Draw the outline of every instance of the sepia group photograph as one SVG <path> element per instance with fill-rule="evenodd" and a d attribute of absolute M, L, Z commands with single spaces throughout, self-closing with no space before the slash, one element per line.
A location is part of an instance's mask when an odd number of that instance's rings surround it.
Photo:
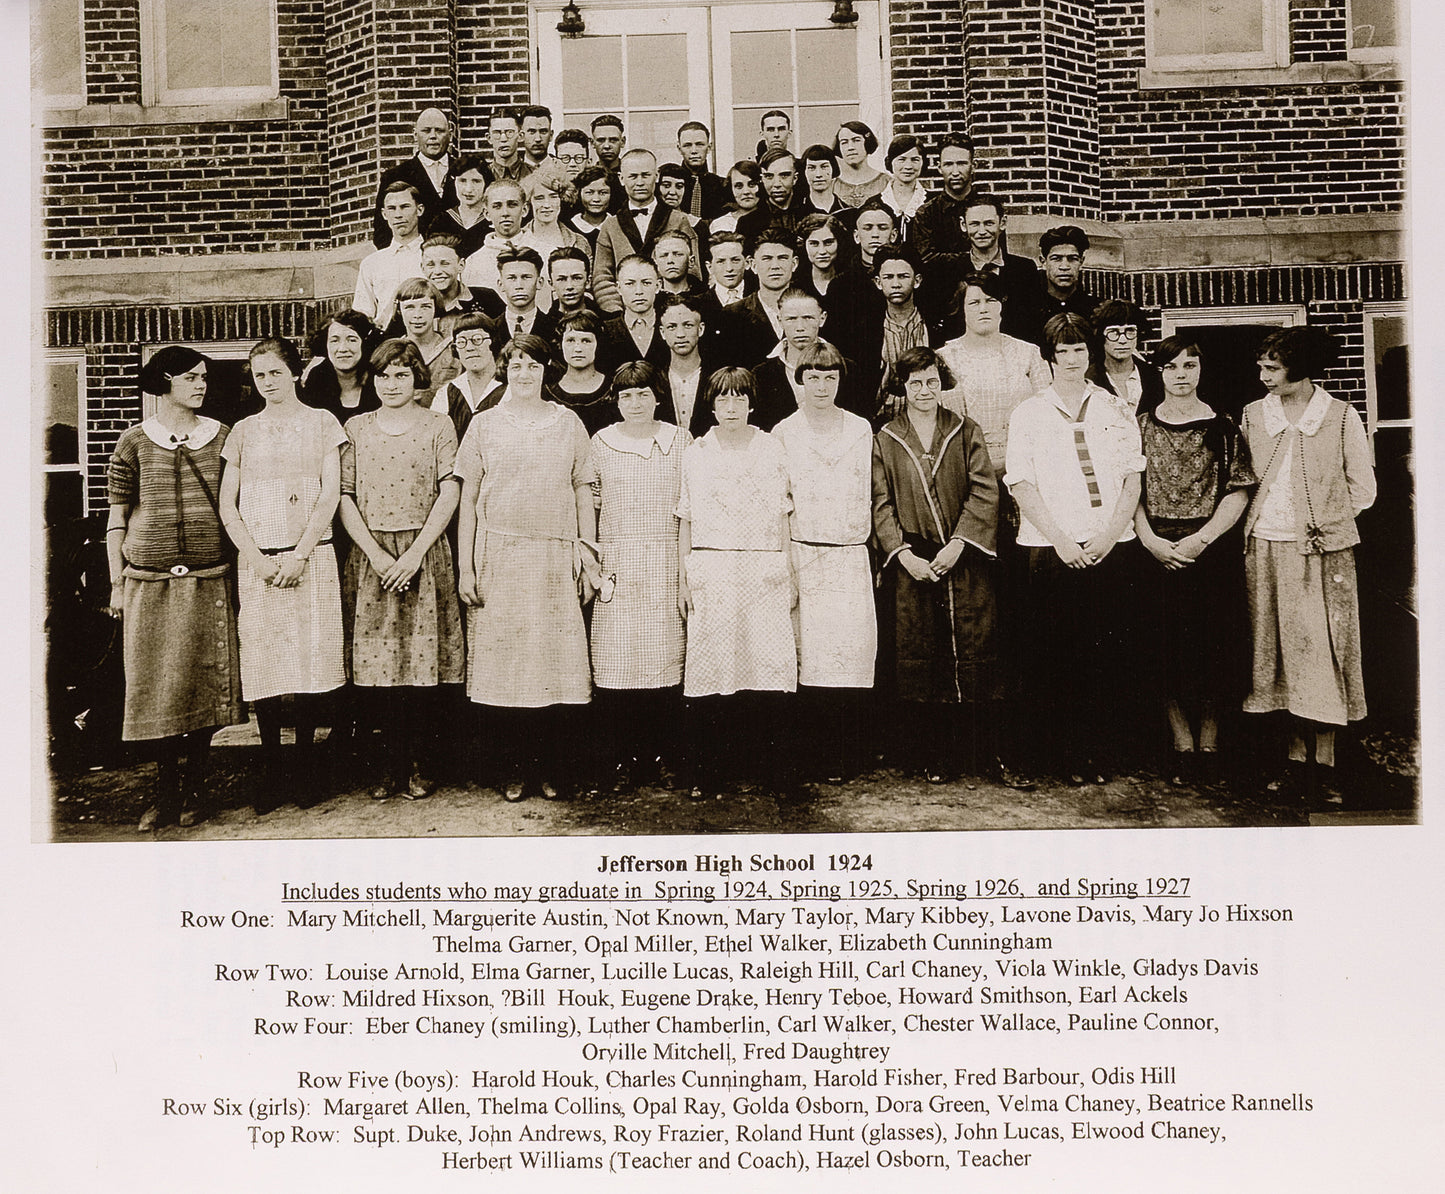
<path fill-rule="evenodd" d="M 32 840 L 57 843 L 525 836 L 1414 826 L 1420 819 L 1421 696 L 1407 134 L 1409 7 L 1403 0 L 529 0 L 34 0 L 30 7 L 33 192 L 31 458 L 34 621 Z"/>

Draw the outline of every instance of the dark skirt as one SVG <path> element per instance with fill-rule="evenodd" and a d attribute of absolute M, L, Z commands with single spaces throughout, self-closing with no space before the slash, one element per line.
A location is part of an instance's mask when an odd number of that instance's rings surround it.
<path fill-rule="evenodd" d="M 970 545 L 943 582 L 915 581 L 895 558 L 884 570 L 878 597 L 880 632 L 879 681 L 894 698 L 910 701 L 959 703 L 991 700 L 1000 695 L 995 643 L 996 605 L 994 582 L 995 564 Z M 911 549 L 923 559 L 931 559 L 941 548 L 920 542 Z"/>
<path fill-rule="evenodd" d="M 1220 537 L 1188 568 L 1172 571 L 1148 556 L 1145 587 L 1148 603 L 1148 631 L 1153 643 L 1154 680 L 1162 697 L 1192 708 L 1209 701 L 1219 710 L 1239 702 L 1246 687 L 1246 648 L 1245 593 L 1241 544 L 1237 532 Z M 1174 544 L 1198 530 L 1205 520 L 1160 521 L 1152 525 L 1156 534 Z"/>
<path fill-rule="evenodd" d="M 123 732 L 124 740 L 151 740 L 244 722 L 241 704 L 239 656 L 231 570 L 225 565 L 178 576 L 150 574 L 127 568 L 123 612 L 124 662 L 126 683 Z"/>

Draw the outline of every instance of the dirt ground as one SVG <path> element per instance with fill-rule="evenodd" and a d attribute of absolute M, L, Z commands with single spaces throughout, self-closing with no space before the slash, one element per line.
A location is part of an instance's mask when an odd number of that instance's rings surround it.
<path fill-rule="evenodd" d="M 802 795 L 784 798 L 760 786 L 737 786 L 721 800 L 693 804 L 680 791 L 658 786 L 552 802 L 535 799 L 508 805 L 496 790 L 473 783 L 442 784 L 428 799 L 372 801 L 357 770 L 348 764 L 327 772 L 326 787 L 335 793 L 309 809 L 289 804 L 261 817 L 251 809 L 260 781 L 259 748 L 248 727 L 237 727 L 218 738 L 211 760 L 212 817 L 200 826 L 141 834 L 134 826 L 150 801 L 154 767 L 146 764 L 67 771 L 62 767 L 55 781 L 49 831 L 41 824 L 36 836 L 62 842 L 423 837 L 697 834 L 718 833 L 823 833 L 1016 829 L 1191 828 L 1413 823 L 1418 815 L 1414 743 L 1397 735 L 1368 736 L 1341 766 L 1336 785 L 1344 798 L 1312 813 L 1299 801 L 1266 789 L 1262 776 L 1238 772 L 1217 783 L 1175 786 L 1166 775 L 1144 771 L 1078 787 L 1047 780 L 1026 793 L 969 778 L 935 785 L 895 767 L 880 766 L 845 784 L 811 784 Z"/>

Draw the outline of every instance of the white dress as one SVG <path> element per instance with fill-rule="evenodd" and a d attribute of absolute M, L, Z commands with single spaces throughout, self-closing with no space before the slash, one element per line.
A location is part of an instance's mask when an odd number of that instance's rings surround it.
<path fill-rule="evenodd" d="M 691 524 L 691 550 L 685 568 L 694 609 L 688 621 L 684 696 L 728 695 L 741 691 L 796 691 L 797 679 L 796 647 L 791 613 L 792 595 L 782 520 L 789 510 L 786 461 L 780 440 L 755 428 L 748 444 L 742 449 L 724 448 L 714 430 L 687 447 L 683 459 L 683 482 L 676 515 Z"/>
<path fill-rule="evenodd" d="M 793 506 L 791 547 L 799 594 L 795 617 L 798 640 L 799 682 L 806 686 L 863 688 L 872 687 L 878 638 L 868 541 L 872 528 L 872 429 L 865 419 L 844 411 L 838 433 L 826 436 L 815 431 L 800 410 L 782 421 L 772 432 L 784 445 Z"/>

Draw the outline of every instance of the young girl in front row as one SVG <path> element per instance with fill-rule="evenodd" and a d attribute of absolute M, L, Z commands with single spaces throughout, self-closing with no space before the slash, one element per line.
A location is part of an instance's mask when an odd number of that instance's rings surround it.
<path fill-rule="evenodd" d="M 341 464 L 341 518 L 355 545 L 347 563 L 347 585 L 354 594 L 353 677 L 356 687 L 373 695 L 375 720 L 383 727 L 388 756 L 382 778 L 370 793 L 378 800 L 397 794 L 413 800 L 427 795 L 431 786 L 417 753 L 418 724 L 436 725 L 427 697 L 441 684 L 460 684 L 464 670 L 464 643 L 450 548 L 444 532 L 458 507 L 459 483 L 452 473 L 458 444 L 450 417 L 417 404 L 414 394 L 429 385 L 427 367 L 415 343 L 394 338 L 378 346 L 371 358 L 381 408 L 348 420 Z"/>

